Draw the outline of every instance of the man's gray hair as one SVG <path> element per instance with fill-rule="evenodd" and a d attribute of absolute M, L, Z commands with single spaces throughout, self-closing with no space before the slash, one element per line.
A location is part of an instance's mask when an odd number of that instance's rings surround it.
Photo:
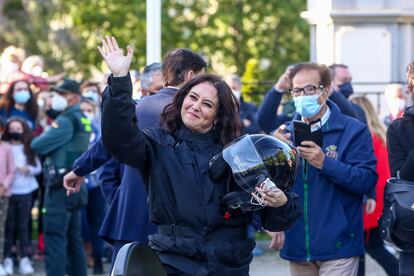
<path fill-rule="evenodd" d="M 151 64 L 146 66 L 143 71 L 141 75 L 141 86 L 143 89 L 148 90 L 152 83 L 152 75 L 156 72 L 160 72 L 161 70 L 161 63 L 153 63 Z"/>
<path fill-rule="evenodd" d="M 226 82 L 230 82 L 230 81 L 238 83 L 240 85 L 242 85 L 242 82 L 240 76 L 236 74 L 232 74 L 225 76 L 224 79 Z"/>
<path fill-rule="evenodd" d="M 344 64 L 340 64 L 334 63 L 336 64 L 333 64 L 328 67 L 331 77 L 331 79 L 334 79 L 336 75 L 336 68 L 342 68 L 346 69 L 350 68 L 346 65 Z"/>

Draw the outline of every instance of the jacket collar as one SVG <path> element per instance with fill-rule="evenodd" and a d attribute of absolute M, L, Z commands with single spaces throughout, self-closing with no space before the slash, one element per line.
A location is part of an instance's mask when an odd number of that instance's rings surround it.
<path fill-rule="evenodd" d="M 408 117 L 409 116 L 414 117 L 414 105 L 411 106 L 406 108 L 406 109 L 404 113 L 404 117 Z"/>
<path fill-rule="evenodd" d="M 179 90 L 178 88 L 174 87 L 166 87 L 159 90 L 160 91 L 156 94 L 164 94 L 175 95 Z"/>
<path fill-rule="evenodd" d="M 178 140 L 190 142 L 200 143 L 207 144 L 214 144 L 214 136 L 212 131 L 210 131 L 206 133 L 201 133 L 193 132 L 183 125 L 177 130 L 176 135 L 178 139 Z"/>
<path fill-rule="evenodd" d="M 344 129 L 344 124 L 342 118 L 343 115 L 339 108 L 335 103 L 330 100 L 327 100 L 327 104 L 331 112 L 331 113 L 327 122 L 322 127 L 322 131 L 325 132 L 340 130 Z M 294 133 L 293 132 L 293 120 L 301 120 L 301 115 L 298 113 L 296 113 L 293 118 L 292 121 L 289 122 L 286 127 L 287 131 Z"/>

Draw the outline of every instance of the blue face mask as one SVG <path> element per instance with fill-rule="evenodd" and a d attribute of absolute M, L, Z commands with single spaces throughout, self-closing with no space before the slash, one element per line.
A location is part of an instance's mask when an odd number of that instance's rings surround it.
<path fill-rule="evenodd" d="M 345 96 L 347 98 L 349 98 L 353 93 L 353 88 L 351 82 L 346 82 L 341 85 L 339 85 L 339 92 Z"/>
<path fill-rule="evenodd" d="M 99 103 L 99 96 L 96 92 L 89 90 L 82 94 L 83 97 L 88 98 L 95 102 L 95 103 Z"/>
<path fill-rule="evenodd" d="M 16 103 L 20 104 L 24 104 L 28 102 L 28 101 L 31 97 L 30 92 L 26 90 L 23 90 L 16 92 L 13 94 L 13 98 Z"/>
<path fill-rule="evenodd" d="M 298 96 L 293 98 L 295 107 L 297 112 L 303 117 L 308 118 L 310 118 L 318 114 L 322 107 L 318 102 L 319 95 L 314 95 L 310 96 Z"/>

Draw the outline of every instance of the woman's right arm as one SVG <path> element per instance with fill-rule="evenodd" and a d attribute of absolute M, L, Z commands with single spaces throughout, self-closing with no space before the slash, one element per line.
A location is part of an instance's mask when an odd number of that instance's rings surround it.
<path fill-rule="evenodd" d="M 150 150 L 150 144 L 144 133 L 138 128 L 135 115 L 135 105 L 131 98 L 132 88 L 132 83 L 129 75 L 117 78 L 110 76 L 108 80 L 108 85 L 104 92 L 102 108 L 102 141 L 107 151 L 109 152 L 120 162 L 145 171 L 144 165 L 148 164 L 147 156 L 149 156 L 147 151 Z"/>
<path fill-rule="evenodd" d="M 137 126 L 135 114 L 135 105 L 132 99 L 132 83 L 128 72 L 132 57 L 132 48 L 128 46 L 128 54 L 124 56 L 114 37 L 107 37 L 102 40 L 102 47 L 98 48 L 105 61 L 112 73 L 108 80 L 108 85 L 105 89 L 103 96 L 102 110 L 102 140 L 105 147 L 117 160 L 128 165 L 145 171 L 145 169 L 150 163 L 148 159 L 150 155 L 151 146 L 145 135 Z"/>

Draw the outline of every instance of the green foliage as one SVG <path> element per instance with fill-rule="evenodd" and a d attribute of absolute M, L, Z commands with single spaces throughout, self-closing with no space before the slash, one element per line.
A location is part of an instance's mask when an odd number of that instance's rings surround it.
<path fill-rule="evenodd" d="M 252 58 L 247 61 L 246 65 L 246 69 L 242 77 L 242 82 L 243 84 L 242 89 L 243 99 L 249 102 L 257 102 L 257 95 L 252 94 L 255 88 L 256 90 L 256 82 L 259 78 L 260 77 L 258 73 L 259 72 L 258 67 L 258 62 L 256 59 Z M 256 96 L 254 99 L 252 97 Z"/>
<path fill-rule="evenodd" d="M 251 1 L 247 0 L 170 0 L 162 2 L 162 52 L 166 53 L 169 49 L 177 47 L 187 47 L 204 54 L 209 60 L 210 70 L 219 74 L 236 73 L 243 76 L 243 81 L 251 83 L 244 91 L 254 91 L 260 89 L 254 82 L 261 80 L 275 80 L 285 69 L 287 65 L 301 61 L 308 60 L 309 34 L 307 23 L 299 17 L 299 13 L 306 9 L 306 0 L 278 1 L 274 0 Z M 67 70 L 74 73 L 82 72 L 87 76 L 94 67 L 103 71 L 102 62 L 96 47 L 103 35 L 112 34 L 116 36 L 121 46 L 132 45 L 135 52 L 132 66 L 138 70 L 145 65 L 146 29 L 145 1 L 71 0 L 8 0 L 2 9 L 8 23 L 0 29 L 4 34 L 0 43 L 1 48 L 11 44 L 23 46 L 29 54 L 39 54 L 46 57 L 48 66 L 52 71 Z M 250 68 L 252 61 L 255 61 L 254 68 Z"/>

